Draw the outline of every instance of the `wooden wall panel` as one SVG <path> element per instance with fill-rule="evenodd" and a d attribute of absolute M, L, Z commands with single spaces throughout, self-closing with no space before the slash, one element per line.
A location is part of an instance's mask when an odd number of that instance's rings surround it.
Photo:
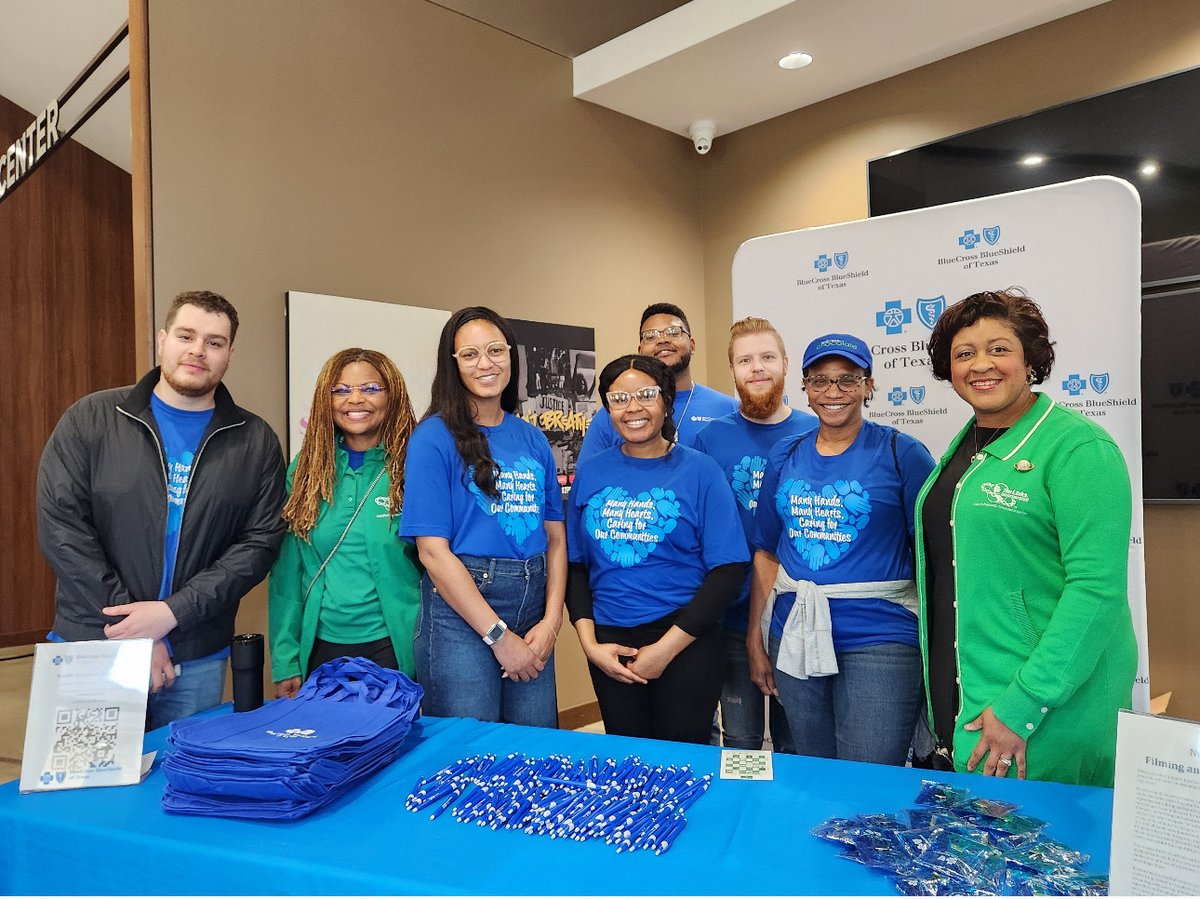
<path fill-rule="evenodd" d="M 40 641 L 53 621 L 53 575 L 38 549 L 35 506 L 36 471 L 42 448 L 62 412 L 77 398 L 99 389 L 129 383 L 135 379 L 130 175 L 72 140 L 65 143 L 22 183 L 0 199 L 0 410 L 0 596 L 0 646 Z M 33 121 L 33 115 L 0 96 L 0 149 L 5 148 Z"/>

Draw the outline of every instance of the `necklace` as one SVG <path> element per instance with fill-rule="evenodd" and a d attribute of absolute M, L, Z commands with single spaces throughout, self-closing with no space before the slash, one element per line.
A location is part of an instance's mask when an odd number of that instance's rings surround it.
<path fill-rule="evenodd" d="M 680 441 L 684 421 L 686 421 L 686 416 L 696 389 L 695 385 L 690 389 L 688 397 L 680 417 L 680 420 L 676 422 L 676 442 Z"/>
<path fill-rule="evenodd" d="M 992 442 L 1008 430 L 1008 427 L 989 429 L 992 433 L 984 442 L 981 447 L 979 439 L 980 426 L 976 423 L 973 429 L 974 444 L 975 450 L 974 454 L 977 460 L 982 458 L 981 450 L 985 448 Z"/>

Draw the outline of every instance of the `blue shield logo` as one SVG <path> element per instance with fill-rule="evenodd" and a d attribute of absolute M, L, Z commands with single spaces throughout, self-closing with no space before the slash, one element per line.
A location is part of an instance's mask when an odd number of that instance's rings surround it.
<path fill-rule="evenodd" d="M 1001 230 L 999 225 L 991 227 L 986 227 L 982 229 L 983 237 L 987 244 L 993 246 L 998 242 L 1000 236 Z"/>
<path fill-rule="evenodd" d="M 968 251 L 973 250 L 980 240 L 979 234 L 971 229 L 966 229 L 958 239 L 958 244 Z"/>
<path fill-rule="evenodd" d="M 55 773 L 55 780 L 59 783 L 64 782 L 65 778 L 65 771 L 60 771 Z"/>
<path fill-rule="evenodd" d="M 918 318 L 922 324 L 932 330 L 938 319 L 946 307 L 945 295 L 941 295 L 933 299 L 917 298 L 916 305 Z"/>
<path fill-rule="evenodd" d="M 829 256 L 822 253 L 814 260 L 813 267 L 823 274 L 830 268 L 831 260 Z"/>
<path fill-rule="evenodd" d="M 838 269 L 845 269 L 848 263 L 848 251 L 834 253 L 833 260 Z"/>
<path fill-rule="evenodd" d="M 910 388 L 910 397 L 915 404 L 921 404 L 926 396 L 926 386 L 914 386 Z"/>
<path fill-rule="evenodd" d="M 1110 377 L 1109 373 L 1102 373 L 1098 374 L 1091 374 L 1089 378 L 1089 383 L 1095 393 L 1102 394 L 1107 390 L 1110 382 Z"/>

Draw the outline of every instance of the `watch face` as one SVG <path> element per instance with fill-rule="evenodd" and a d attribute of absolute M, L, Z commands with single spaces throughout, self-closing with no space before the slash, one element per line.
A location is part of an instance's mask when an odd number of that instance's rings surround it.
<path fill-rule="evenodd" d="M 502 622 L 498 622 L 485 634 L 488 644 L 494 643 L 500 639 L 506 630 L 506 625 Z"/>

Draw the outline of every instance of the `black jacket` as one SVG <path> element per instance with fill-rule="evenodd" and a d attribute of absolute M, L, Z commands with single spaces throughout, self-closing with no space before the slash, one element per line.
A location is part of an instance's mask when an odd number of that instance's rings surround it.
<path fill-rule="evenodd" d="M 57 575 L 55 633 L 68 641 L 104 639 L 103 626 L 111 620 L 99 612 L 102 607 L 158 598 L 162 575 L 167 505 L 166 460 L 149 401 L 160 374 L 156 367 L 136 385 L 97 392 L 80 399 L 65 412 L 45 446 L 39 469 L 36 496 L 41 549 Z M 284 459 L 277 436 L 263 420 L 236 405 L 223 384 L 215 391 L 215 411 L 195 457 L 183 514 L 172 593 L 166 600 L 179 624 L 168 636 L 176 662 L 204 657 L 230 644 L 239 600 L 266 576 L 277 554 L 286 528 L 280 514 L 284 500 Z"/>

